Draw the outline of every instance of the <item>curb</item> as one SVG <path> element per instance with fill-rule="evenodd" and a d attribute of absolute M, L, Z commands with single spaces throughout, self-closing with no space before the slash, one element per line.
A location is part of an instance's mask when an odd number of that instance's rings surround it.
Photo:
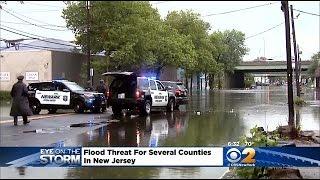
<path fill-rule="evenodd" d="M 63 116 L 68 115 L 77 114 L 75 113 L 64 113 L 66 114 L 51 115 L 37 116 L 39 117 L 28 118 L 28 120 L 37 120 L 46 118 L 55 117 Z M 13 120 L 2 120 L 4 121 L 0 121 L 0 124 L 11 123 L 13 123 Z M 18 122 L 22 122 L 23 120 L 22 118 L 18 118 Z"/>

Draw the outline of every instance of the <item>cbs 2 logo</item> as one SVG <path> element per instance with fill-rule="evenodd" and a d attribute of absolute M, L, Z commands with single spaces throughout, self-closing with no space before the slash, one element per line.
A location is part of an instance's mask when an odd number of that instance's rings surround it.
<path fill-rule="evenodd" d="M 236 163 L 240 161 L 241 159 L 241 155 L 246 155 L 246 156 L 241 162 L 241 163 L 252 164 L 256 162 L 255 157 L 255 150 L 252 148 L 247 148 L 243 149 L 242 153 L 236 148 L 232 148 L 227 151 L 226 156 L 227 160 L 231 163 Z"/>

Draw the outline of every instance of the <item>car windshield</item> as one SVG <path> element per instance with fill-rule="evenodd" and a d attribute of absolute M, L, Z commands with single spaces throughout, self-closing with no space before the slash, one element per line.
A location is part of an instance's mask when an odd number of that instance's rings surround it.
<path fill-rule="evenodd" d="M 148 79 L 146 78 L 140 78 L 136 79 L 138 80 L 138 88 L 142 90 L 148 90 L 149 84 Z"/>
<path fill-rule="evenodd" d="M 66 86 L 72 91 L 84 91 L 84 88 L 83 88 L 77 84 L 75 83 L 65 83 Z"/>
<path fill-rule="evenodd" d="M 179 89 L 186 89 L 184 85 L 182 84 L 184 83 L 178 82 L 177 85 Z"/>

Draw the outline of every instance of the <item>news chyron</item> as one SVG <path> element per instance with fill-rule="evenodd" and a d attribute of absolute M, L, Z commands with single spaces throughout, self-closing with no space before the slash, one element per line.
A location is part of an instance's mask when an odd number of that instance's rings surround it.
<path fill-rule="evenodd" d="M 76 167 L 81 166 L 81 148 L 41 148 L 40 151 L 40 162 L 42 165 L 53 164 L 64 166 L 72 167 Z"/>
<path fill-rule="evenodd" d="M 122 166 L 163 167 L 171 166 L 198 167 L 289 167 L 320 167 L 320 147 L 245 147 L 237 146 L 233 142 L 232 146 L 224 147 L 0 147 L 0 167 L 86 167 L 101 166 L 105 167 L 110 166 Z"/>

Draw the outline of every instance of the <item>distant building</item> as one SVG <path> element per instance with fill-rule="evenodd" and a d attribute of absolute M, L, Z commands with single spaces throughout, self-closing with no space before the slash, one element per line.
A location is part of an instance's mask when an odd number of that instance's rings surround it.
<path fill-rule="evenodd" d="M 54 39 L 46 39 L 44 40 L 34 40 L 30 42 L 23 41 L 15 43 L 8 48 L 1 48 L 0 55 L 0 84 L 1 82 L 0 90 L 11 90 L 13 84 L 17 81 L 16 77 L 20 74 L 25 76 L 24 82 L 28 84 L 29 83 L 43 81 L 49 81 L 55 79 L 60 79 L 64 78 L 72 81 L 79 82 L 80 80 L 81 65 L 86 59 L 85 54 L 80 53 L 79 50 L 75 49 L 75 45 L 66 41 Z"/>

